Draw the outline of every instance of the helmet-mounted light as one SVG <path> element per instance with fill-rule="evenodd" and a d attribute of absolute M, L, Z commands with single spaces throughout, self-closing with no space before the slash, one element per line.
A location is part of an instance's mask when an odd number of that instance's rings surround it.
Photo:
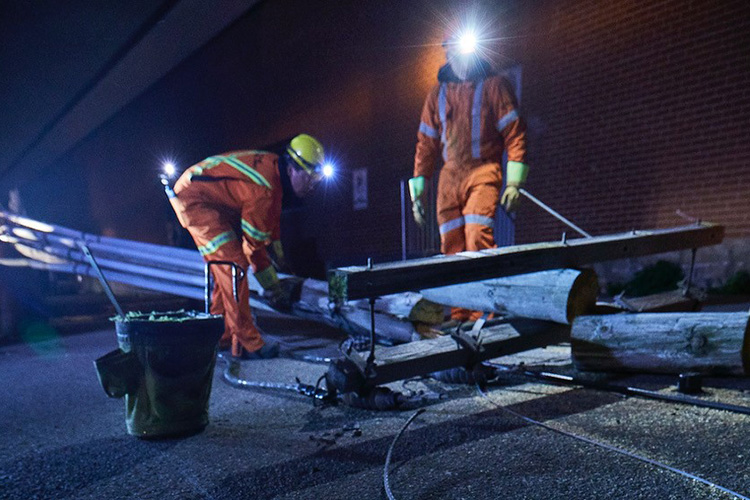
<path fill-rule="evenodd" d="M 171 161 L 165 161 L 163 164 L 163 171 L 168 177 L 172 177 L 176 173 L 176 169 L 175 164 Z"/>
<path fill-rule="evenodd" d="M 479 31 L 474 26 L 466 26 L 468 27 L 450 31 L 443 43 L 443 48 L 453 50 L 458 56 L 468 56 L 473 55 L 481 51 L 482 38 Z"/>
<path fill-rule="evenodd" d="M 327 163 L 324 163 L 321 169 L 321 174 L 322 172 L 323 177 L 328 179 L 333 177 L 335 173 L 335 168 L 333 164 L 329 162 L 325 162 Z"/>
<path fill-rule="evenodd" d="M 458 44 L 459 52 L 464 55 L 471 54 L 475 52 L 477 48 L 478 40 L 474 32 L 468 31 L 461 34 L 458 39 Z"/>

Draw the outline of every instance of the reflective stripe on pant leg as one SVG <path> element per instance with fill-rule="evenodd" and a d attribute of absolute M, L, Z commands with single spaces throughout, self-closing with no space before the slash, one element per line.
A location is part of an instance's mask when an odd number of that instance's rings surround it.
<path fill-rule="evenodd" d="M 453 230 L 465 226 L 465 221 L 463 216 L 457 218 L 450 220 L 444 223 L 440 224 L 439 231 L 441 235 Z"/>
<path fill-rule="evenodd" d="M 464 232 L 465 226 L 463 217 L 459 217 L 439 225 L 440 227 L 441 253 L 446 254 L 454 254 L 465 250 L 465 237 Z"/>
<path fill-rule="evenodd" d="M 464 210 L 464 216 L 466 223 L 466 250 L 473 251 L 496 247 L 494 236 L 494 214 L 497 207 L 500 188 L 495 184 L 481 184 L 472 188 Z"/>
<path fill-rule="evenodd" d="M 461 210 L 461 196 L 458 189 L 461 183 L 461 179 L 465 174 L 464 172 L 444 167 L 440 172 L 437 197 L 437 222 L 439 226 L 441 245 L 441 253 L 452 254 L 465 250 L 464 222 Z"/>

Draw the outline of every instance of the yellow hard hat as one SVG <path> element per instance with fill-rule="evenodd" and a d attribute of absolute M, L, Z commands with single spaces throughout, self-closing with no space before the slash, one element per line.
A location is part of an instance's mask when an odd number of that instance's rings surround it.
<path fill-rule="evenodd" d="M 300 134 L 293 138 L 287 146 L 286 151 L 289 156 L 298 166 L 311 175 L 316 175 L 320 174 L 324 159 L 324 150 L 322 144 L 315 138 L 307 134 Z"/>

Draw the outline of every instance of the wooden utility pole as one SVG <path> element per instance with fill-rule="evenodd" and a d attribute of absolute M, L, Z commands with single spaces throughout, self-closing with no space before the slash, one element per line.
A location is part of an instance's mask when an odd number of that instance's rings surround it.
<path fill-rule="evenodd" d="M 747 312 L 723 313 L 698 312 L 694 313 L 628 313 L 597 316 L 579 316 L 573 323 L 571 334 L 572 359 L 577 369 L 592 371 L 615 371 L 677 374 L 690 371 L 726 375 L 745 375 L 750 373 L 750 343 Z"/>
<path fill-rule="evenodd" d="M 590 313 L 595 306 L 598 293 L 598 281 L 594 270 L 559 269 L 526 274 L 422 290 L 421 295 L 431 301 L 450 306 L 482 311 L 499 313 L 506 316 L 521 317 L 550 321 L 569 325 L 574 318 L 582 314 Z"/>
<path fill-rule="evenodd" d="M 701 247 L 721 243 L 724 233 L 723 226 L 710 223 L 700 223 L 692 225 L 660 230 L 635 231 L 619 234 L 513 246 L 420 259 L 387 263 L 371 266 L 358 266 L 339 268 L 329 272 L 329 292 L 332 299 L 337 302 L 379 296 L 407 291 L 411 291 L 559 268 L 576 268 L 597 262 Z"/>

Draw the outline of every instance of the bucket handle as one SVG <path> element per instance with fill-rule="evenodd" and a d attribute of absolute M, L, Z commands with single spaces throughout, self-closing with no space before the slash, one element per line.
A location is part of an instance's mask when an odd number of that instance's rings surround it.
<path fill-rule="evenodd" d="M 241 267 L 232 261 L 223 261 L 219 260 L 206 262 L 204 269 L 204 276 L 205 280 L 204 285 L 204 293 L 205 313 L 210 314 L 211 296 L 211 278 L 210 267 L 213 265 L 227 265 L 231 267 L 232 276 L 233 294 L 236 302 L 239 302 L 238 290 L 239 282 L 245 277 L 245 273 Z"/>

